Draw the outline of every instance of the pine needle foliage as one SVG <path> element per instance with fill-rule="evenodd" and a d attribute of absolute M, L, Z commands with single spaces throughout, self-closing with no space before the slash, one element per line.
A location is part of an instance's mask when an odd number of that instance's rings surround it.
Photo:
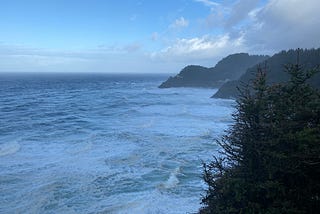
<path fill-rule="evenodd" d="M 307 80 L 320 70 L 318 68 L 306 70 L 299 64 L 285 66 L 285 70 L 290 75 L 290 79 L 287 83 L 266 84 L 266 70 L 259 67 L 255 78 L 248 86 L 241 90 L 241 95 L 237 101 L 236 112 L 233 116 L 234 123 L 218 143 L 221 148 L 221 154 L 209 163 L 204 164 L 203 178 L 208 186 L 206 194 L 202 199 L 203 208 L 198 212 L 202 214 L 211 213 L 313 213 L 318 213 L 320 209 L 320 92 L 308 84 Z"/>

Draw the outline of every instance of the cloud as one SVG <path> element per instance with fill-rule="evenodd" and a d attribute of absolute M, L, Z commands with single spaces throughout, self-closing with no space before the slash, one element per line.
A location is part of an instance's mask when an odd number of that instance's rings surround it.
<path fill-rule="evenodd" d="M 157 59 L 168 61 L 175 60 L 183 61 L 188 64 L 195 62 L 206 61 L 210 61 L 212 66 L 214 61 L 228 54 L 236 52 L 240 52 L 245 51 L 245 47 L 243 46 L 243 42 L 242 37 L 235 39 L 231 39 L 228 34 L 218 36 L 214 37 L 207 35 L 200 37 L 196 37 L 189 39 L 179 39 L 175 41 L 172 45 L 165 48 L 157 52 L 152 53 L 151 56 L 152 58 Z"/>
<path fill-rule="evenodd" d="M 206 6 L 211 7 L 215 6 L 219 6 L 221 4 L 208 0 L 194 0 L 195 2 L 199 2 L 204 4 Z"/>
<path fill-rule="evenodd" d="M 107 53 L 113 53 L 121 51 L 119 50 L 121 49 L 114 47 L 116 46 L 104 46 L 100 45 L 97 49 L 77 50 L 72 51 L 70 50 L 59 50 L 49 49 L 39 48 L 35 48 L 19 45 L 12 45 L 2 44 L 4 45 L 0 45 L 0 57 L 7 56 L 12 56 L 12 57 L 16 56 L 41 57 L 50 57 L 71 58 L 86 59 L 95 58 L 101 56 L 102 56 Z"/>
<path fill-rule="evenodd" d="M 189 23 L 190 22 L 183 17 L 181 17 L 177 19 L 169 26 L 169 28 L 176 29 L 188 27 Z"/>
<path fill-rule="evenodd" d="M 234 30 L 232 29 L 243 22 L 247 21 L 250 17 L 250 15 L 249 17 L 251 11 L 256 9 L 256 7 L 259 2 L 259 0 L 238 0 L 232 4 L 228 3 L 229 2 L 222 4 L 214 4 L 211 8 L 211 10 L 210 14 L 206 17 L 204 21 L 207 27 L 212 28 L 222 28 L 227 31 L 228 30 Z"/>
<path fill-rule="evenodd" d="M 320 1 L 316 0 L 309 0 L 307 4 L 304 0 L 270 0 L 263 5 L 259 5 L 259 0 L 239 0 L 229 6 L 227 3 L 212 7 L 210 14 L 204 20 L 205 25 L 211 29 L 221 31 L 220 35 L 228 34 L 231 41 L 241 39 L 247 50 L 253 53 L 270 54 L 277 52 L 284 49 L 297 48 L 311 48 L 313 47 L 318 48 L 320 45 L 320 29 L 316 26 L 320 26 L 320 15 L 319 11 L 320 5 Z"/>
<path fill-rule="evenodd" d="M 255 54 L 272 54 L 284 49 L 297 48 L 320 48 L 320 31 L 318 27 L 320 23 L 320 0 L 271 0 L 262 4 L 258 4 L 258 0 L 238 0 L 232 4 L 230 0 L 217 2 L 206 0 L 193 0 L 210 8 L 209 12 L 203 15 L 202 24 L 211 27 L 202 31 L 195 27 L 196 31 L 192 33 L 188 32 L 188 38 L 181 36 L 182 33 L 177 34 L 175 30 L 183 29 L 189 26 L 189 21 L 183 17 L 178 18 L 163 32 L 155 32 L 150 35 L 148 40 L 150 44 L 136 42 L 118 45 L 101 45 L 95 48 L 79 50 L 56 50 L 36 48 L 0 43 L 0 71 L 9 70 L 25 70 L 40 71 L 44 70 L 51 71 L 56 70 L 67 71 L 71 70 L 80 71 L 102 70 L 107 71 L 117 68 L 124 72 L 129 68 L 145 69 L 145 73 L 163 70 L 174 72 L 186 64 L 199 64 L 211 66 L 223 57 L 236 52 L 247 52 Z M 148 52 L 143 48 L 154 49 Z"/>
<path fill-rule="evenodd" d="M 318 27 L 320 24 L 320 15 L 319 11 L 320 5 L 320 1 L 316 0 L 309 0 L 308 4 L 301 0 L 271 0 L 263 5 L 258 5 L 258 0 L 239 0 L 231 5 L 216 5 L 206 1 L 197 1 L 208 4 L 208 6 L 213 5 L 211 12 L 206 21 L 217 28 L 219 33 L 195 36 L 189 39 L 183 38 L 179 38 L 167 43 L 166 47 L 151 54 L 152 58 L 165 61 L 172 61 L 176 60 L 187 64 L 212 62 L 211 65 L 222 57 L 237 52 L 248 52 L 254 54 L 273 54 L 281 50 L 285 50 L 293 48 L 320 48 L 320 31 Z"/>
<path fill-rule="evenodd" d="M 256 8 L 256 7 L 259 2 L 259 0 L 238 0 L 231 8 L 230 13 L 225 23 L 225 27 L 227 28 L 231 28 L 233 27 L 245 19 L 249 17 L 249 13 Z"/>
<path fill-rule="evenodd" d="M 204 20 L 205 25 L 209 28 L 211 29 L 216 28 L 220 28 L 224 26 L 226 13 L 227 13 L 224 7 L 219 9 L 213 10 L 212 11 Z"/>
<path fill-rule="evenodd" d="M 224 28 L 225 26 L 226 21 L 228 17 L 231 12 L 231 6 L 226 4 L 227 3 L 221 4 L 216 3 L 212 4 L 208 3 L 203 3 L 207 6 L 210 7 L 210 14 L 201 21 L 205 24 L 206 28 L 207 27 L 210 29 Z M 199 0 L 198 2 L 203 2 L 203 1 Z M 206 2 L 207 2 L 206 0 L 204 1 Z"/>
<path fill-rule="evenodd" d="M 78 72 L 87 71 L 113 70 L 117 63 L 123 70 L 123 62 L 119 62 L 119 59 L 127 62 L 132 60 L 134 58 L 140 57 L 137 61 L 145 60 L 140 58 L 144 55 L 139 50 L 143 47 L 138 43 L 132 43 L 122 46 L 110 46 L 100 45 L 96 48 L 79 50 L 58 50 L 39 48 L 35 48 L 18 45 L 14 45 L 0 44 L 0 71 L 54 71 L 54 72 L 61 71 L 65 72 L 74 71 Z M 108 67 L 108 65 L 113 65 L 113 67 Z M 125 72 L 120 70 L 119 70 L 119 72 Z"/>
<path fill-rule="evenodd" d="M 25 54 L 21 55 L 17 54 L 13 54 L 9 55 L 0 55 L 0 71 L 29 71 L 33 72 L 44 71 L 54 72 L 61 71 L 65 72 L 70 71 L 83 71 L 87 66 L 89 59 L 77 58 L 69 57 L 54 55 L 48 56 L 50 55 L 29 55 Z"/>
<path fill-rule="evenodd" d="M 151 36 L 152 41 L 157 41 L 159 38 L 159 34 L 157 32 L 153 32 Z"/>
<path fill-rule="evenodd" d="M 126 45 L 123 49 L 129 53 L 131 53 L 139 51 L 141 49 L 142 45 L 138 43 L 131 43 L 133 44 Z"/>
<path fill-rule="evenodd" d="M 133 22 L 137 20 L 138 16 L 137 14 L 133 14 L 130 18 L 130 21 Z"/>
<path fill-rule="evenodd" d="M 247 45 L 263 50 L 268 49 L 278 51 L 283 49 L 296 48 L 300 47 L 305 48 L 320 47 L 320 31 L 318 27 L 320 24 L 320 15 L 319 11 L 320 5 L 320 1 L 316 0 L 309 0 L 307 3 L 302 0 L 271 0 L 262 8 L 251 12 L 250 16 L 253 21 L 253 25 L 247 26 L 244 30 L 245 34 L 245 38 L 247 41 Z"/>

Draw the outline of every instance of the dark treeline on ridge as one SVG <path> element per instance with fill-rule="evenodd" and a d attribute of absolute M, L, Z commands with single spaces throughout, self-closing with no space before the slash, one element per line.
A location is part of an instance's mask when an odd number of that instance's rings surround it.
<path fill-rule="evenodd" d="M 320 48 L 316 49 L 300 49 L 284 51 L 277 53 L 270 57 L 262 55 L 251 55 L 244 53 L 233 54 L 226 57 L 219 61 L 215 67 L 209 68 L 194 65 L 190 65 L 186 67 L 178 74 L 174 77 L 171 77 L 159 86 L 160 88 L 181 87 L 194 87 L 217 88 L 219 90 L 211 97 L 216 98 L 237 98 L 238 94 L 237 88 L 243 83 L 247 83 L 254 75 L 258 67 L 262 65 L 267 67 L 267 84 L 283 82 L 289 80 L 289 75 L 283 71 L 283 66 L 287 64 L 296 62 L 298 51 L 299 53 L 299 63 L 306 68 L 312 68 L 320 63 Z M 313 86 L 320 88 L 320 73 L 308 80 L 311 84 Z"/>
<path fill-rule="evenodd" d="M 237 102 L 237 111 L 234 115 L 234 123 L 218 143 L 221 148 L 221 155 L 217 157 L 210 163 L 204 164 L 204 172 L 203 177 L 208 186 L 206 194 L 202 200 L 204 207 L 198 212 L 202 214 L 216 213 L 319 213 L 320 207 L 320 91 L 309 84 L 311 78 L 318 74 L 319 68 L 314 69 L 297 64 L 286 66 L 283 80 L 289 80 L 277 83 L 268 83 L 270 73 L 259 67 L 256 73 L 256 78 L 247 86 L 241 89 Z M 287 55 L 281 52 L 278 56 Z"/>
<path fill-rule="evenodd" d="M 298 54 L 299 56 L 299 62 L 304 68 L 309 69 L 314 67 L 320 64 L 320 48 L 317 49 L 302 49 L 283 51 L 280 52 L 267 59 L 263 62 L 248 68 L 247 70 L 239 79 L 227 82 L 221 86 L 217 92 L 212 96 L 215 98 L 236 98 L 239 94 L 237 88 L 243 83 L 248 83 L 253 76 L 259 66 L 266 66 L 268 69 L 265 71 L 269 74 L 266 77 L 267 84 L 283 82 L 287 81 L 289 78 L 289 74 L 283 71 L 283 65 L 296 63 Z M 320 74 L 318 74 L 313 76 L 309 81 L 313 87 L 314 86 L 320 89 Z"/>
<path fill-rule="evenodd" d="M 233 80 L 237 80 L 241 75 L 245 73 L 246 69 L 268 58 L 268 56 L 260 55 L 250 55 L 246 53 L 236 53 L 228 56 L 224 58 L 216 64 L 216 66 L 208 68 L 202 66 L 194 65 L 185 66 L 179 74 L 174 77 L 170 77 L 167 81 L 163 82 L 159 87 L 161 88 L 180 87 L 197 87 L 216 88 L 220 86 L 227 81 Z"/>

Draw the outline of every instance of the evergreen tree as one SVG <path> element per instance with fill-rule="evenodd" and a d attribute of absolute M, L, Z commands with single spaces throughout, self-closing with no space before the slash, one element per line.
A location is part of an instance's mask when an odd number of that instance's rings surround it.
<path fill-rule="evenodd" d="M 221 147 L 221 155 L 208 164 L 204 164 L 204 172 L 203 177 L 208 186 L 207 192 L 201 201 L 205 205 L 199 213 L 317 213 L 320 209 L 320 92 L 316 89 L 311 87 L 306 81 L 320 69 L 313 69 L 305 71 L 300 64 L 285 66 L 286 71 L 291 77 L 288 82 L 270 85 L 266 84 L 266 71 L 259 67 L 255 81 L 241 91 L 241 95 L 237 102 L 237 112 L 233 115 L 235 123 L 218 143 Z"/>

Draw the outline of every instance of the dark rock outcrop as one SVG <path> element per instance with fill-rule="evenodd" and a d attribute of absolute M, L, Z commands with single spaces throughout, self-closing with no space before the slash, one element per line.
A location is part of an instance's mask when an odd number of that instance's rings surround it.
<path fill-rule="evenodd" d="M 267 59 L 269 56 L 257 55 L 250 55 L 246 53 L 236 53 L 238 54 L 233 54 L 226 57 L 217 63 L 215 67 L 208 68 L 201 66 L 194 65 L 190 65 L 184 68 L 179 74 L 174 77 L 171 77 L 160 85 L 159 88 L 182 87 L 196 87 L 217 88 L 229 81 L 238 79 L 241 75 L 245 73 L 246 69 L 254 65 Z"/>

